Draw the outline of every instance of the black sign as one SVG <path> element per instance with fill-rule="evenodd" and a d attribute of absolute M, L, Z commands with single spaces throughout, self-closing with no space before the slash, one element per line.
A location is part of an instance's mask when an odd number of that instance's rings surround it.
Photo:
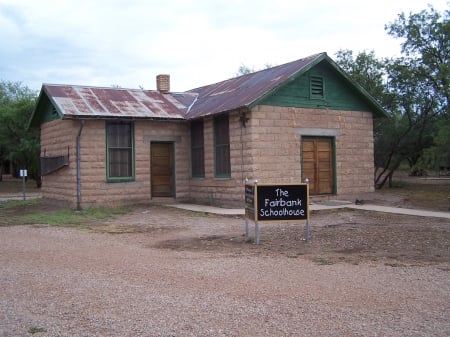
<path fill-rule="evenodd" d="M 253 185 L 245 185 L 245 216 L 251 220 L 255 220 L 255 186 Z"/>
<path fill-rule="evenodd" d="M 285 185 L 246 185 L 246 216 L 255 221 L 279 221 L 304 220 L 308 220 L 308 184 L 287 184 Z M 256 210 L 252 206 L 250 209 L 250 204 L 254 205 L 254 198 L 251 198 L 251 187 L 254 187 L 253 194 L 256 198 Z M 253 218 L 249 215 L 253 210 Z"/>

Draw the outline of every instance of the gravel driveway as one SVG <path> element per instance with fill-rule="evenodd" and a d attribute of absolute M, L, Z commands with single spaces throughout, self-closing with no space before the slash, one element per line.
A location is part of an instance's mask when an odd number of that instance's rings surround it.
<path fill-rule="evenodd" d="M 0 227 L 0 336 L 274 336 L 450 336 L 450 262 L 446 256 L 430 261 L 410 260 L 400 263 L 379 255 L 366 255 L 359 259 L 331 259 L 323 260 L 311 258 L 311 251 L 305 253 L 300 247 L 307 245 L 299 236 L 289 243 L 285 235 L 286 245 L 297 245 L 299 254 L 284 253 L 282 241 L 269 243 L 268 233 L 276 227 L 262 227 L 262 248 L 242 241 L 243 220 L 235 217 L 208 216 L 161 207 L 137 208 L 133 213 L 102 223 L 93 224 L 88 230 L 42 226 L 22 226 Z M 313 233 L 319 242 L 320 227 L 326 229 L 327 219 L 344 217 L 347 225 L 351 215 L 335 213 L 316 217 Z M 432 225 L 444 230 L 449 227 L 442 219 Z M 449 250 L 448 231 L 443 234 Z M 281 226 L 275 229 L 282 232 L 290 228 Z M 361 251 L 353 251 L 353 257 L 361 255 Z M 388 248 L 381 246 L 377 253 Z"/>

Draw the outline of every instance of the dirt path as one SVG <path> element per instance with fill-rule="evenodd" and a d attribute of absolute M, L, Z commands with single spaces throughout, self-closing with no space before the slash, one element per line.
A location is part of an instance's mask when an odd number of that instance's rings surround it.
<path fill-rule="evenodd" d="M 428 219 L 420 223 L 413 217 L 354 211 L 322 212 L 314 215 L 311 243 L 303 242 L 303 224 L 270 224 L 261 226 L 261 245 L 257 246 L 243 238 L 243 222 L 241 218 L 206 215 L 162 207 L 152 206 L 105 222 L 92 224 L 88 230 L 39 226 L 0 227 L 0 336 L 282 336 L 450 336 L 450 249 L 450 226 L 445 219 Z"/>

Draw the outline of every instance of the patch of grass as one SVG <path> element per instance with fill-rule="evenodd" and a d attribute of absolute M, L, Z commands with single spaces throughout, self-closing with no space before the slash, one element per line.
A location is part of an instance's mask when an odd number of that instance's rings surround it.
<path fill-rule="evenodd" d="M 131 211 L 131 207 L 124 206 L 122 207 L 103 207 L 89 208 L 81 211 L 69 210 L 65 209 L 48 212 L 43 212 L 37 211 L 27 214 L 16 216 L 13 223 L 20 224 L 45 224 L 55 226 L 78 227 L 82 227 L 93 221 L 104 220 L 118 215 L 125 214 Z"/>
<path fill-rule="evenodd" d="M 447 211 L 449 206 L 450 188 L 450 184 L 447 182 L 438 183 L 434 182 L 427 183 L 418 179 L 418 177 L 416 182 L 412 177 L 411 179 L 403 181 L 394 180 L 394 188 L 384 188 L 378 191 L 381 195 L 389 196 L 390 195 L 400 197 L 407 201 L 410 207 L 413 207 L 419 209 L 424 209 L 440 211 Z"/>
<path fill-rule="evenodd" d="M 402 267 L 406 267 L 406 265 L 401 263 L 385 263 L 385 266 L 394 267 L 392 268 Z"/>
<path fill-rule="evenodd" d="M 33 327 L 35 326 L 28 328 L 28 333 L 33 334 L 37 333 L 46 332 L 46 329 L 45 328 L 37 327 Z"/>
<path fill-rule="evenodd" d="M 335 261 L 332 261 L 331 259 L 324 257 L 316 257 L 311 260 L 319 265 L 331 265 L 335 264 Z"/>
<path fill-rule="evenodd" d="M 4 193 L 22 193 L 22 179 L 20 178 L 14 178 L 10 176 L 6 175 L 4 175 L 2 181 L 0 181 L 0 190 Z M 31 179 L 27 179 L 26 184 L 26 193 L 33 192 L 38 192 L 40 188 L 37 188 L 36 181 L 35 181 Z"/>
<path fill-rule="evenodd" d="M 399 189 L 407 187 L 407 183 L 405 181 L 401 180 L 393 180 L 392 184 L 392 188 L 397 188 Z"/>
<path fill-rule="evenodd" d="M 12 200 L 0 201 L 0 209 L 10 209 L 20 207 L 24 207 L 36 205 L 41 203 L 41 199 L 39 198 L 33 198 L 35 199 L 23 200 Z"/>

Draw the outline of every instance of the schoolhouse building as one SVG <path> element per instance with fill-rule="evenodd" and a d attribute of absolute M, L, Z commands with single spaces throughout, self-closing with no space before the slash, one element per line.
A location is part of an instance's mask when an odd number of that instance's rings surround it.
<path fill-rule="evenodd" d="M 84 86 L 43 84 L 30 124 L 41 129 L 41 169 L 43 177 L 42 194 L 46 201 L 62 203 L 78 209 L 93 206 L 143 203 L 150 202 L 192 202 L 228 206 L 244 206 L 244 182 L 257 179 L 260 183 L 300 183 L 309 180 L 310 196 L 317 199 L 334 199 L 374 190 L 374 158 L 373 119 L 386 116 L 385 110 L 361 87 L 349 78 L 341 68 L 324 52 L 288 63 L 183 92 L 170 92 L 170 75 L 157 75 L 157 90 L 107 88 Z"/>

